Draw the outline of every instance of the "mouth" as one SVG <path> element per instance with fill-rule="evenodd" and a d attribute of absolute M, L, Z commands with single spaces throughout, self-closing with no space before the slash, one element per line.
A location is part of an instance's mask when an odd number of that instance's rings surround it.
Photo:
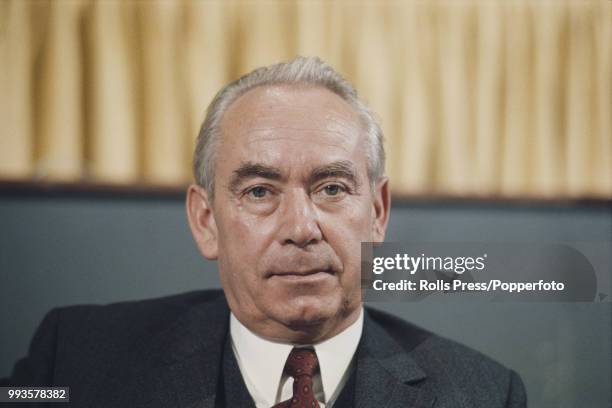
<path fill-rule="evenodd" d="M 331 269 L 308 269 L 310 270 L 286 271 L 280 271 L 271 273 L 269 277 L 273 279 L 273 277 L 286 279 L 291 280 L 304 280 L 311 279 L 324 278 L 335 274 Z"/>

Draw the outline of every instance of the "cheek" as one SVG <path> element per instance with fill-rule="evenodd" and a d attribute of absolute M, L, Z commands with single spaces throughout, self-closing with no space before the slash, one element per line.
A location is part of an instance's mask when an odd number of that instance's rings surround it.
<path fill-rule="evenodd" d="M 361 252 L 361 242 L 366 242 L 371 240 L 371 228 L 372 220 L 370 208 L 366 203 L 360 202 L 355 205 L 347 206 L 341 215 L 337 214 L 328 214 L 321 219 L 321 227 L 326 238 L 329 244 L 340 258 L 343 264 L 346 274 L 360 274 Z"/>
<path fill-rule="evenodd" d="M 346 203 L 338 213 L 330 213 L 326 220 L 326 224 L 340 233 L 344 234 L 344 239 L 348 241 L 352 241 L 358 244 L 362 241 L 367 241 L 371 238 L 372 216 L 371 206 L 368 200 L 363 200 L 356 196 L 354 201 Z"/>
<path fill-rule="evenodd" d="M 258 262 L 273 239 L 275 231 L 274 224 L 268 220 L 255 216 L 247 214 L 239 210 L 228 212 L 218 224 L 220 231 L 224 231 L 219 236 L 219 263 L 224 272 L 246 278 L 252 278 L 258 276 L 259 266 Z"/>

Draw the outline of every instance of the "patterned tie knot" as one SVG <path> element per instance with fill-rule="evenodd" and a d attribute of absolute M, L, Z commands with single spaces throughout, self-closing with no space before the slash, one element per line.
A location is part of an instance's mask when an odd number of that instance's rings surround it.
<path fill-rule="evenodd" d="M 294 378 L 305 375 L 311 377 L 315 374 L 318 368 L 318 359 L 314 350 L 302 348 L 293 348 L 288 358 L 284 369 L 286 373 Z"/>

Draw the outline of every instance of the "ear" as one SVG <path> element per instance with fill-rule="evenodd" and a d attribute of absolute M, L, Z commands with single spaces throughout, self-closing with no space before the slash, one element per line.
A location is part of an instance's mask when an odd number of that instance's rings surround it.
<path fill-rule="evenodd" d="M 376 184 L 374 189 L 373 206 L 372 208 L 373 212 L 372 237 L 373 242 L 380 242 L 384 241 L 387 225 L 388 225 L 391 201 L 389 183 L 389 179 L 386 177 L 382 177 Z"/>
<path fill-rule="evenodd" d="M 212 205 L 209 201 L 208 195 L 204 189 L 197 185 L 193 184 L 188 187 L 186 202 L 186 208 L 191 231 L 198 248 L 204 257 L 210 260 L 217 259 L 218 249 L 218 232 L 212 209 Z"/>

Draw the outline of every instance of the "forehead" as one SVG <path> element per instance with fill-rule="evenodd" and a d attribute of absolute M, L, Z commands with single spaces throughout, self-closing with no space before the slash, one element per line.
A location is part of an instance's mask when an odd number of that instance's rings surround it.
<path fill-rule="evenodd" d="M 357 168 L 365 167 L 365 134 L 358 115 L 353 108 L 339 96 L 324 88 L 313 86 L 277 85 L 254 88 L 243 95 L 230 105 L 221 122 L 221 138 L 218 151 L 220 159 L 217 164 L 221 166 L 247 161 L 256 161 L 281 167 L 299 163 L 304 167 L 320 165 L 332 160 L 352 160 Z"/>

